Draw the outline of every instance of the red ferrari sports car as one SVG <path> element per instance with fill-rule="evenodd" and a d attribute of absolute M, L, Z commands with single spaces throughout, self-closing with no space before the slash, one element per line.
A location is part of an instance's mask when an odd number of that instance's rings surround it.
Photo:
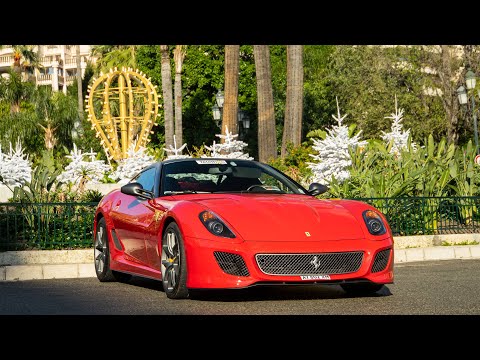
<path fill-rule="evenodd" d="M 311 184 L 308 190 L 275 168 L 257 161 L 215 158 L 188 158 L 159 162 L 145 168 L 120 189 L 110 192 L 99 202 L 94 219 L 94 245 L 96 274 L 100 281 L 126 281 L 133 275 L 161 280 L 167 296 L 172 299 L 187 298 L 193 289 L 243 288 L 255 285 L 290 284 L 338 284 L 347 292 L 361 294 L 377 292 L 385 284 L 393 283 L 393 236 L 384 215 L 373 207 L 360 201 L 319 199 L 315 197 L 329 189 L 318 183 Z"/>

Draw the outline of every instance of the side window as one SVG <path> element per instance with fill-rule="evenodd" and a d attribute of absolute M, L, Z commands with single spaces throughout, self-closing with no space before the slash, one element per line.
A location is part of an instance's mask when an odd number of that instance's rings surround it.
<path fill-rule="evenodd" d="M 131 180 L 141 184 L 145 190 L 154 191 L 155 175 L 156 170 L 155 168 L 151 168 L 145 171 L 144 171 L 137 176 L 133 179 Z"/>

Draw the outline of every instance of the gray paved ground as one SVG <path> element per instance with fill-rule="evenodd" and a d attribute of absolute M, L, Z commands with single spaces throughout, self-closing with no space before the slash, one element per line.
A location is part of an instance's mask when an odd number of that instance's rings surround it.
<path fill-rule="evenodd" d="M 256 288 L 245 290 L 223 291 L 208 292 L 187 300 L 171 300 L 166 298 L 159 282 L 137 278 L 127 284 L 119 283 L 101 283 L 95 278 L 12 281 L 0 282 L 0 314 L 68 315 L 109 314 L 136 315 L 143 314 L 182 315 L 349 315 L 353 314 L 374 315 L 442 315 L 447 314 L 480 315 L 480 260 L 442 260 L 400 264 L 395 267 L 395 282 L 373 297 L 349 297 L 337 286 L 327 286 L 309 287 L 305 286 Z"/>

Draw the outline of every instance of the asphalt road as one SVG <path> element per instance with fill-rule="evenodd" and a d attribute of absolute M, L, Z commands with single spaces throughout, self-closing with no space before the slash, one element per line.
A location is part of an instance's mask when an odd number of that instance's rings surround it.
<path fill-rule="evenodd" d="M 166 297 L 159 282 L 134 277 L 129 283 L 101 283 L 95 278 L 64 279 L 0 282 L 0 315 L 469 315 L 480 315 L 480 260 L 445 260 L 416 263 L 397 264 L 395 268 L 395 283 L 388 286 L 375 295 L 367 297 L 349 297 L 337 286 L 290 286 L 258 287 L 245 290 L 213 291 L 196 295 L 193 299 L 181 300 L 171 300 Z"/>

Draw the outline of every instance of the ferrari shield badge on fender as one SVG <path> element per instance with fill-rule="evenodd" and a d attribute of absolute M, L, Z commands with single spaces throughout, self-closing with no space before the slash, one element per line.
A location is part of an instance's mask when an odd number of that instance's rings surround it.
<path fill-rule="evenodd" d="M 165 213 L 165 211 L 155 210 L 154 218 L 155 222 L 157 222 L 162 218 Z"/>

